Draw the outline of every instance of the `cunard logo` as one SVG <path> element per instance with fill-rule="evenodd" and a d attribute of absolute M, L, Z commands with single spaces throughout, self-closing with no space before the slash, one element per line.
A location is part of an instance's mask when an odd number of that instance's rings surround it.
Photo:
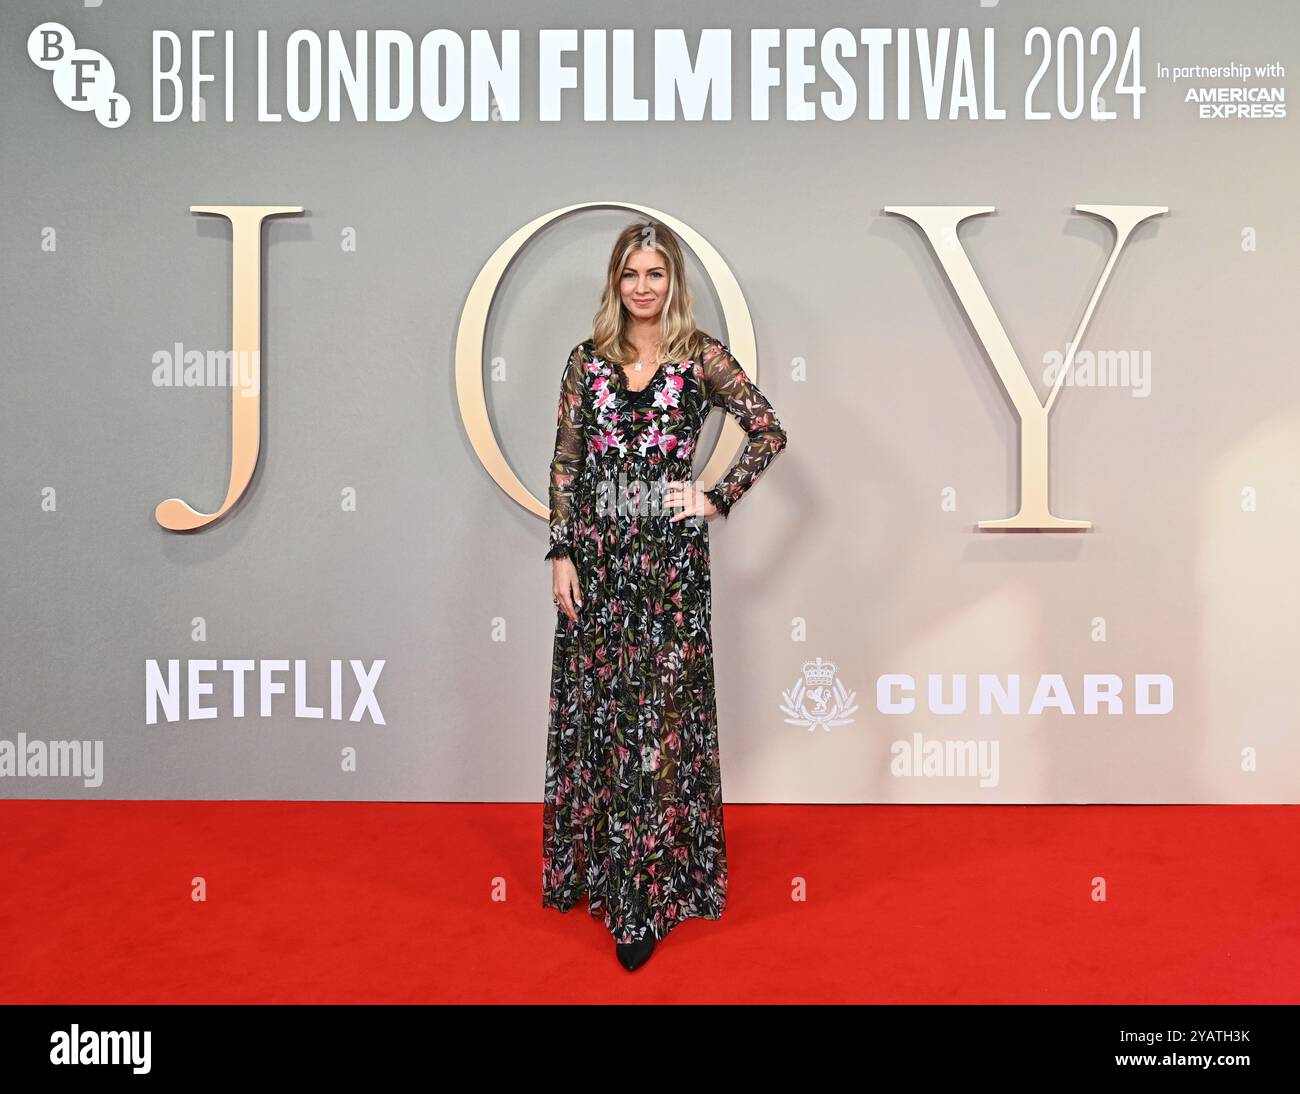
<path fill-rule="evenodd" d="M 819 657 L 813 662 L 805 662 L 802 667 L 803 676 L 790 691 L 783 692 L 782 710 L 787 716 L 785 721 L 790 724 L 806 726 L 811 733 L 819 725 L 829 732 L 831 726 L 848 724 L 855 720 L 850 716 L 856 711 L 855 692 L 849 691 L 841 681 L 836 678 L 836 665 Z"/>

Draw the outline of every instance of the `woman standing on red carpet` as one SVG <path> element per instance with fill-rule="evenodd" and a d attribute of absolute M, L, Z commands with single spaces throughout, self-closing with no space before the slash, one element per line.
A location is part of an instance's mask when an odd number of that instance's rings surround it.
<path fill-rule="evenodd" d="M 614 937 L 618 959 L 629 970 L 639 967 L 674 926 L 690 917 L 718 919 L 726 905 L 727 875 L 712 649 L 709 520 L 730 510 L 788 441 L 774 410 L 723 343 L 696 328 L 680 245 L 668 227 L 653 221 L 626 227 L 614 244 L 592 336 L 572 349 L 562 375 L 549 492 L 553 598 L 557 608 L 550 696 L 543 829 L 543 905 L 568 911 L 586 892 L 590 914 L 600 916 Z M 740 458 L 717 484 L 703 492 L 690 479 L 699 431 L 715 405 L 736 416 L 749 437 Z"/>

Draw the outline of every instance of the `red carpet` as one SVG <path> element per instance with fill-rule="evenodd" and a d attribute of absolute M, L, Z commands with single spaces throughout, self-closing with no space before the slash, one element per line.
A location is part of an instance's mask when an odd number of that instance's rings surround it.
<path fill-rule="evenodd" d="M 615 963 L 612 939 L 582 903 L 566 915 L 540 906 L 540 804 L 12 801 L 0 802 L 4 828 L 0 922 L 6 944 L 0 968 L 0 1001 L 7 1003 L 234 1002 L 425 1002 L 784 1001 L 789 1002 L 1300 1003 L 1300 811 L 1286 806 L 725 806 L 731 892 L 721 921 L 686 921 L 631 975 Z M 206 878 L 207 903 L 191 901 L 191 878 Z M 1106 879 L 1106 902 L 1091 900 L 1094 876 Z M 790 900 L 795 878 L 806 879 L 807 902 Z M 494 879 L 503 879 L 505 900 L 493 901 Z"/>

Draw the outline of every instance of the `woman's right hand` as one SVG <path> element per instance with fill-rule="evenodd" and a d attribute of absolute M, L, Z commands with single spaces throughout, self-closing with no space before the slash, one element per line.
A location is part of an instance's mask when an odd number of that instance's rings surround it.
<path fill-rule="evenodd" d="M 575 565 L 570 558 L 554 558 L 553 563 L 553 598 L 556 605 L 571 621 L 577 623 L 577 613 L 575 607 L 580 608 L 582 604 L 579 581 Z"/>

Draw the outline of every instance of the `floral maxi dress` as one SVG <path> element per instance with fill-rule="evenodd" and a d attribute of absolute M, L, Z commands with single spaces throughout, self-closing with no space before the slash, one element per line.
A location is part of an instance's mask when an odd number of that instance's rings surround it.
<path fill-rule="evenodd" d="M 557 413 L 558 427 L 550 478 L 550 547 L 545 558 L 572 557 L 582 591 L 576 624 L 557 608 L 550 696 L 543 821 L 543 906 L 569 910 L 587 893 L 589 913 L 602 918 L 618 943 L 663 936 L 688 917 L 718 919 L 726 904 L 727 876 L 711 632 L 711 587 L 708 525 L 702 517 L 668 520 L 679 509 L 659 505 L 656 491 L 669 481 L 690 481 L 697 437 L 714 405 L 735 415 L 748 436 L 740 458 L 708 494 L 724 517 L 786 443 L 786 433 L 771 406 L 722 342 L 702 333 L 696 358 L 661 364 L 646 387 L 632 390 L 622 369 L 598 356 L 591 340 L 576 346 L 565 365 Z"/>

